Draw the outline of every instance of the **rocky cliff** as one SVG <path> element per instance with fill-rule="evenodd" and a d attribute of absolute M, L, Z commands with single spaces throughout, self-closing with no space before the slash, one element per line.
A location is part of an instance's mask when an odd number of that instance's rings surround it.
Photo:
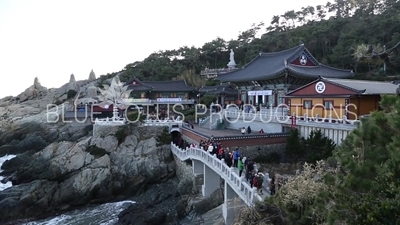
<path fill-rule="evenodd" d="M 222 189 L 215 192 L 211 197 L 205 198 L 198 197 L 198 188 L 202 184 L 192 176 L 190 167 L 185 162 L 175 161 L 168 145 L 160 147 L 155 138 L 162 132 L 162 128 L 140 127 L 128 125 L 92 138 L 92 123 L 69 123 L 62 120 L 62 112 L 81 100 L 67 95 L 69 89 L 79 90 L 80 98 L 90 98 L 97 94 L 95 75 L 92 70 L 88 80 L 76 82 L 73 77 L 70 82 L 57 89 L 48 89 L 41 86 L 37 78 L 27 90 L 16 97 L 9 96 L 0 100 L 0 157 L 9 154 L 17 154 L 17 157 L 3 163 L 1 175 L 6 177 L 4 181 L 12 181 L 13 186 L 0 192 L 0 223 L 5 224 L 41 218 L 84 206 L 112 201 L 124 200 L 129 198 L 137 202 L 119 214 L 119 224 L 176 224 L 177 220 L 184 219 L 190 224 L 205 219 L 199 215 L 222 203 Z M 220 211 L 214 211 L 210 217 L 221 219 Z M 178 166 L 178 177 L 174 177 Z"/>
<path fill-rule="evenodd" d="M 92 203 L 104 202 L 133 195 L 142 192 L 151 184 L 163 182 L 175 175 L 175 165 L 168 146 L 158 147 L 154 135 L 160 132 L 160 130 L 130 126 L 123 130 L 123 142 L 120 136 L 110 134 L 104 137 L 85 137 L 76 142 L 65 141 L 53 143 L 32 155 L 21 154 L 3 164 L 4 175 L 14 174 L 11 179 L 14 185 L 0 193 L 0 223 L 23 217 L 34 217 L 58 210 L 62 210 Z"/>

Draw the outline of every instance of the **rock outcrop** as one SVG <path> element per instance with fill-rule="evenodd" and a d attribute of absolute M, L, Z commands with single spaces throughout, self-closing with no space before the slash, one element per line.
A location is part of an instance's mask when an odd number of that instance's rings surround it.
<path fill-rule="evenodd" d="M 25 91 L 16 97 L 17 102 L 22 102 L 33 99 L 38 97 L 42 97 L 46 96 L 47 92 L 47 88 L 43 87 L 40 83 L 39 79 L 36 77 L 34 80 L 34 84 L 26 89 Z"/>
<path fill-rule="evenodd" d="M 98 88 L 93 85 L 89 86 L 86 90 L 86 95 L 88 98 L 92 98 L 97 97 L 98 93 L 97 94 Z"/>
<path fill-rule="evenodd" d="M 66 141 L 50 144 L 42 150 L 30 156 L 22 154 L 8 161 L 10 166 L 3 168 L 7 174 L 13 173 L 15 177 L 12 181 L 15 186 L 0 192 L 0 211 L 5 213 L 0 214 L 0 223 L 21 217 L 35 216 L 55 210 L 66 209 L 84 205 L 89 203 L 104 202 L 120 197 L 124 197 L 143 192 L 148 185 L 162 182 L 169 179 L 175 175 L 175 165 L 168 145 L 158 147 L 154 135 L 163 130 L 130 127 L 126 132 L 127 136 L 123 141 L 114 135 L 94 138 L 87 137 L 77 142 L 70 142 Z"/>
<path fill-rule="evenodd" d="M 5 145 L 12 145 L 17 150 L 13 153 L 19 153 L 30 150 L 38 151 L 41 150 L 50 143 L 64 141 L 75 141 L 87 135 L 92 129 L 92 125 L 89 123 L 69 123 L 63 122 L 59 115 L 62 115 L 63 108 L 61 107 L 55 108 L 40 112 L 42 110 L 35 108 L 20 106 L 20 108 L 13 111 L 8 108 L 7 116 L 13 116 L 22 115 L 19 117 L 10 118 L 8 122 L 3 120 L 0 124 L 0 146 Z M 36 111 L 36 114 L 23 116 L 25 114 L 32 113 Z M 2 156 L 0 151 L 0 157 Z"/>
<path fill-rule="evenodd" d="M 210 197 L 204 197 L 191 193 L 194 187 L 192 182 L 186 182 L 187 180 L 179 178 L 152 187 L 143 195 L 133 198 L 137 203 L 130 206 L 119 214 L 118 225 L 129 225 L 133 224 L 138 225 L 153 225 L 176 224 L 188 225 L 193 224 L 216 225 L 226 224 L 223 221 L 221 208 L 217 211 L 212 209 L 223 203 L 223 188 L 216 190 Z M 185 183 L 185 186 L 180 186 L 179 183 Z M 206 221 L 209 218 L 213 218 L 213 220 Z M 184 189 L 189 189 L 189 194 L 188 191 Z M 197 194 L 199 190 L 197 189 Z"/>
<path fill-rule="evenodd" d="M 96 76 L 93 70 L 92 69 L 89 75 L 89 79 L 87 80 L 92 81 L 96 80 Z"/>
<path fill-rule="evenodd" d="M 66 91 L 64 92 L 67 92 L 71 90 L 78 92 L 79 90 L 79 86 L 77 84 L 74 74 L 71 74 L 69 82 L 66 88 Z"/>

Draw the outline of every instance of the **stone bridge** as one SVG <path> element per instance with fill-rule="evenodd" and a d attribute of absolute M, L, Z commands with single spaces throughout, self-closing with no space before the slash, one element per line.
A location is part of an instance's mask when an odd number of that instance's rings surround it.
<path fill-rule="evenodd" d="M 171 150 L 181 161 L 190 160 L 192 161 L 193 175 L 203 175 L 204 183 L 202 187 L 202 195 L 206 197 L 211 195 L 215 191 L 220 188 L 221 177 L 224 181 L 224 202 L 222 208 L 222 213 L 226 224 L 231 225 L 235 217 L 243 206 L 252 207 L 257 201 L 261 201 L 264 199 L 259 195 L 257 194 L 256 190 L 250 187 L 250 186 L 243 177 L 239 177 L 237 173 L 235 173 L 234 169 L 227 166 L 223 159 L 221 160 L 216 157 L 216 155 L 212 155 L 203 149 L 197 148 L 193 148 L 181 149 L 171 142 Z"/>

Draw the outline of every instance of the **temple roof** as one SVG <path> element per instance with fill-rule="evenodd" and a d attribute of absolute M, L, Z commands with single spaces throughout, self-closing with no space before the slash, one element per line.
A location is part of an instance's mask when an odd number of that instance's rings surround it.
<path fill-rule="evenodd" d="M 310 79 L 314 78 L 316 79 L 320 76 L 332 78 L 346 78 L 351 77 L 354 75 L 351 70 L 346 70 L 329 67 L 318 62 L 307 49 L 303 44 L 293 48 L 278 52 L 266 53 L 261 53 L 255 58 L 241 69 L 223 74 L 218 74 L 218 79 L 222 81 L 231 81 L 233 82 L 265 80 L 273 79 L 284 75 L 285 70 L 286 71 L 293 76 Z"/>
<path fill-rule="evenodd" d="M 396 94 L 396 90 L 398 86 L 390 82 L 375 81 L 365 80 L 340 79 L 325 78 L 321 78 L 321 80 L 349 89 L 351 89 L 364 95 L 383 94 Z"/>
<path fill-rule="evenodd" d="M 163 91 L 170 92 L 189 91 L 195 91 L 195 88 L 191 86 L 187 85 L 186 81 L 184 80 L 174 80 L 172 81 L 144 81 L 145 84 L 152 87 L 153 89 L 153 91 Z"/>
<path fill-rule="evenodd" d="M 203 94 L 217 94 L 234 95 L 238 95 L 238 90 L 234 88 L 228 83 L 221 83 L 220 85 L 212 86 L 203 86 L 203 87 L 199 89 L 199 92 Z"/>
<path fill-rule="evenodd" d="M 141 81 L 137 78 L 135 77 L 129 81 L 125 83 L 125 85 L 129 85 L 128 90 L 139 91 L 145 91 L 166 92 L 176 92 L 183 91 L 185 92 L 190 91 L 194 91 L 195 89 L 194 87 L 187 85 L 186 81 L 185 80 L 163 81 Z"/>
<path fill-rule="evenodd" d="M 150 86 L 144 83 L 137 78 L 135 77 L 125 83 L 125 85 L 129 85 L 128 90 L 139 91 L 151 91 L 153 88 Z"/>
<path fill-rule="evenodd" d="M 369 95 L 392 94 L 396 94 L 396 90 L 399 86 L 391 82 L 374 81 L 366 80 L 340 79 L 334 78 L 327 78 L 321 77 L 318 79 L 313 81 L 308 84 L 294 90 L 288 93 L 287 92 L 287 96 L 295 96 L 296 94 L 300 97 L 299 91 L 304 90 L 317 83 L 321 81 L 325 83 L 333 85 L 337 87 L 351 91 L 351 93 L 358 95 Z M 334 95 L 341 95 L 336 89 Z M 315 86 L 310 89 L 315 90 Z"/>

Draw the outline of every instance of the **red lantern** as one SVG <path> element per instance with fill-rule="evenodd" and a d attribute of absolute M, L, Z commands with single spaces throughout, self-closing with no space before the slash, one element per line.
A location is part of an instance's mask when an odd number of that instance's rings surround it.
<path fill-rule="evenodd" d="M 294 129 L 296 128 L 296 117 L 294 114 L 291 118 L 291 128 Z"/>

